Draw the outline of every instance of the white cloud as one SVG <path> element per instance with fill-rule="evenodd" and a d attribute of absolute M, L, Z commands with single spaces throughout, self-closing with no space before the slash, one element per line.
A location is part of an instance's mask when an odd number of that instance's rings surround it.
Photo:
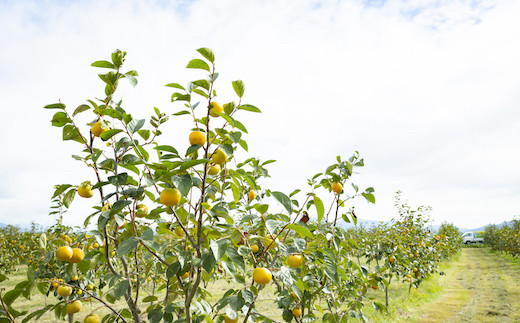
<path fill-rule="evenodd" d="M 233 95 L 230 80 L 243 79 L 246 85 L 246 100 L 262 109 L 264 114 L 243 116 L 243 120 L 249 130 L 247 138 L 252 155 L 279 161 L 270 168 L 273 179 L 269 181 L 274 188 L 288 191 L 306 184 L 306 179 L 332 163 L 336 155 L 349 156 L 358 149 L 367 165 L 355 181 L 376 188 L 377 206 L 359 203 L 360 216 L 383 220 L 396 216 L 393 200 L 394 191 L 401 189 L 412 204 L 428 204 L 434 207 L 434 217 L 464 226 L 480 225 L 509 219 L 520 210 L 517 202 L 520 156 L 518 152 L 520 113 L 516 106 L 518 99 L 520 44 L 516 35 L 520 23 L 516 17 L 520 4 L 515 1 L 390 1 L 383 2 L 218 1 L 201 0 L 175 3 L 135 1 L 73 2 L 5 2 L 0 4 L 0 79 L 3 117 L 7 121 L 0 130 L 4 152 L 0 160 L 3 169 L 17 169 L 1 176 L 10 191 L 2 190 L 0 223 L 15 217 L 22 223 L 30 219 L 51 223 L 42 213 L 47 212 L 53 184 L 65 182 L 76 184 L 91 176 L 69 157 L 76 148 L 74 144 L 60 142 L 60 130 L 50 126 L 51 113 L 40 108 L 59 99 L 71 107 L 84 103 L 85 99 L 102 96 L 102 85 L 90 63 L 95 60 L 108 58 L 111 51 L 118 47 L 128 52 L 127 66 L 140 72 L 139 83 L 135 89 L 125 84 L 121 89 L 127 109 L 145 118 L 155 105 L 166 113 L 179 108 L 169 103 L 170 90 L 163 87 L 165 83 L 190 81 L 197 72 L 184 70 L 185 63 L 196 56 L 195 48 L 206 46 L 215 50 L 220 75 L 218 93 L 223 102 Z M 190 126 L 176 121 L 164 136 L 181 145 Z M 90 211 L 74 206 L 69 219 L 73 223 Z M 22 205 L 26 195 L 35 196 L 31 208 Z"/>

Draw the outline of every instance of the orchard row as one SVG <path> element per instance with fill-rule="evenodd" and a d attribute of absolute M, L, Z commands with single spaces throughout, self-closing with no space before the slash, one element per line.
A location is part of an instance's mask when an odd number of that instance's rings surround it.
<path fill-rule="evenodd" d="M 484 234 L 484 243 L 490 246 L 494 250 L 500 251 L 510 255 L 516 258 L 520 258 L 520 220 L 515 219 L 500 227 L 494 225 L 490 225 L 486 227 Z"/>
<path fill-rule="evenodd" d="M 439 262 L 447 259 L 459 250 L 461 245 L 460 234 L 452 225 L 443 224 L 438 232 L 434 235 L 427 227 L 425 208 L 412 211 L 407 204 L 398 206 L 402 217 L 398 220 L 369 229 L 357 228 L 346 230 L 336 228 L 348 242 L 348 247 L 344 249 L 351 261 L 357 262 L 358 266 L 352 266 L 365 272 L 363 295 L 370 289 L 382 289 L 386 294 L 388 307 L 388 290 L 393 278 L 417 287 L 426 278 L 437 271 Z M 103 257 L 104 249 L 92 236 L 76 232 L 70 228 L 57 224 L 44 233 L 27 233 L 8 236 L 18 238 L 17 244 L 32 246 L 33 251 L 26 254 L 19 262 L 29 265 L 29 276 L 40 277 L 40 282 L 36 287 L 47 296 L 53 295 L 60 301 L 52 308 L 58 317 L 66 314 L 74 314 L 80 312 L 82 302 L 90 299 L 96 301 L 95 296 L 101 296 L 103 291 L 108 292 L 102 276 L 89 275 L 89 269 L 92 265 L 92 258 Z M 140 276 L 140 283 L 133 277 L 132 282 L 134 289 L 138 284 L 144 288 L 160 291 L 164 283 L 160 274 L 149 272 Z M 310 260 L 304 252 L 289 254 L 279 267 L 297 270 Z M 253 255 L 258 255 L 263 251 L 278 247 L 278 243 L 268 239 L 247 239 Z M 272 281 L 271 269 L 257 267 L 252 274 L 253 279 L 260 287 Z M 208 282 L 225 279 L 233 282 L 225 263 L 220 263 L 216 272 L 211 272 L 206 278 L 206 287 Z M 300 317 L 302 309 L 298 302 L 302 297 L 290 288 L 285 296 L 290 296 L 291 304 L 288 309 L 294 317 Z M 148 293 L 144 300 L 152 303 L 158 300 L 157 296 Z M 89 322 L 96 322 L 96 313 L 86 313 Z M 311 221 L 305 225 L 312 232 L 316 230 L 316 224 Z M 189 280 L 189 272 L 181 274 L 181 279 L 185 281 Z M 244 246 L 246 243 L 237 239 L 236 246 Z M 384 306 L 377 303 L 373 305 L 384 311 Z M 177 239 L 182 240 L 182 233 L 175 233 Z M 15 291 L 11 291 L 7 296 L 8 305 L 10 298 Z M 47 257 L 38 266 L 34 265 L 45 256 Z M 284 298 L 278 296 L 283 308 Z M 113 300 L 109 292 L 107 300 Z M 130 314 L 123 310 L 121 314 Z M 32 313 L 40 314 L 42 310 Z M 157 243 L 165 243 L 159 239 Z M 87 253 L 86 260 L 83 251 Z M 113 250 L 111 256 L 116 256 Z M 55 251 L 50 253 L 46 249 Z"/>
<path fill-rule="evenodd" d="M 385 292 L 386 308 L 389 304 L 389 287 L 392 281 L 398 280 L 409 285 L 409 292 L 412 287 L 418 288 L 421 283 L 433 274 L 439 272 L 439 262 L 448 260 L 460 251 L 462 244 L 462 238 L 459 230 L 451 224 L 443 223 L 435 234 L 428 225 L 428 215 L 431 208 L 422 206 L 414 210 L 406 203 L 402 203 L 398 192 L 396 206 L 400 215 L 399 219 L 367 229 L 361 228 L 350 230 L 351 235 L 359 247 L 352 250 L 353 255 L 359 260 L 363 259 L 375 267 L 374 282 L 373 289 L 381 289 Z"/>
<path fill-rule="evenodd" d="M 120 80 L 127 79 L 133 86 L 137 84 L 137 72 L 123 69 L 126 52 L 114 51 L 110 61 L 95 61 L 92 66 L 108 69 L 108 73 L 98 74 L 104 85 L 104 99 L 88 100 L 70 112 L 63 103 L 50 104 L 44 108 L 56 110 L 51 125 L 62 129 L 62 139 L 78 148 L 74 158 L 92 174 L 82 183 L 57 184 L 53 198 L 53 213 L 61 219 L 77 196 L 91 201 L 92 208 L 84 211 L 84 226 L 95 225 L 89 232 L 74 232 L 58 224 L 32 258 L 28 272 L 28 279 L 3 295 L 4 315 L 13 320 L 18 317 L 26 322 L 52 310 L 59 317 L 80 318 L 89 322 L 117 320 L 123 322 L 201 322 L 274 321 L 271 310 L 261 310 L 256 304 L 268 284 L 276 291 L 272 306 L 280 309 L 284 321 L 308 322 L 320 319 L 327 322 L 336 322 L 353 317 L 364 318 L 363 307 L 372 302 L 381 311 L 386 307 L 368 298 L 367 292 L 375 287 L 386 288 L 394 276 L 417 286 L 423 278 L 435 271 L 438 262 L 456 252 L 450 230 L 435 236 L 429 234 L 415 211 L 408 210 L 395 226 L 372 234 L 347 231 L 340 226 L 341 221 L 357 221 L 350 200 L 362 198 L 371 203 L 375 203 L 374 188 L 358 188 L 352 179 L 364 162 L 357 152 L 347 159 L 340 158 L 308 180 L 308 186 L 286 194 L 263 186 L 263 179 L 270 176 L 266 166 L 274 161 L 254 158 L 238 160 L 236 151 L 247 152 L 247 128 L 238 119 L 244 113 L 261 111 L 254 106 L 242 102 L 245 86 L 241 80 L 230 82 L 237 97 L 234 101 L 218 96 L 216 88 L 215 56 L 209 48 L 199 48 L 200 57 L 189 61 L 187 67 L 202 73 L 205 77 L 189 82 L 186 86 L 176 83 L 167 84 L 173 91 L 171 98 L 176 108 L 174 113 L 154 109 L 148 121 L 132 116 L 117 95 Z M 14 301 L 20 297 L 29 297 L 36 291 L 56 299 L 29 313 L 17 311 Z M 80 303 L 88 298 L 110 312 L 102 318 L 96 313 L 82 313 Z M 212 295 L 207 287 L 209 282 L 223 279 L 231 282 L 223 295 Z M 169 117 L 184 118 L 192 128 L 184 133 L 177 127 L 169 127 Z M 187 147 L 164 134 L 172 131 Z M 366 266 L 360 258 L 365 258 L 377 266 Z M 384 241 L 400 234 L 400 240 Z"/>

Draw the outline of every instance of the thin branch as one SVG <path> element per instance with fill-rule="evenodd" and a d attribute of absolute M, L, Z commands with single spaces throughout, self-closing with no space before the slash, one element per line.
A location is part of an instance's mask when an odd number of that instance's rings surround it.
<path fill-rule="evenodd" d="M 14 318 L 11 316 L 6 305 L 3 300 L 2 295 L 2 291 L 6 289 L 5 288 L 1 288 L 0 291 L 0 300 L 2 307 L 3 308 L 5 312 L 7 317 L 12 321 L 10 322 L 15 322 Z"/>
<path fill-rule="evenodd" d="M 105 307 L 109 308 L 116 316 L 120 318 L 123 322 L 128 323 L 120 314 L 119 312 L 118 312 L 104 301 L 100 298 L 95 295 L 96 294 L 91 293 L 87 290 L 75 285 L 71 285 L 66 283 L 62 283 L 60 282 L 61 285 L 65 285 L 70 287 L 73 288 L 81 290 L 86 294 L 102 303 Z"/>

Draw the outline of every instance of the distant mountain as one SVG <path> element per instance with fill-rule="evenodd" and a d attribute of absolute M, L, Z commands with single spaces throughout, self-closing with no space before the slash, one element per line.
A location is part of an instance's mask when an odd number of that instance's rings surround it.
<path fill-rule="evenodd" d="M 339 220 L 337 225 L 345 229 L 352 228 L 356 226 L 358 227 L 362 226 L 366 228 L 370 228 L 376 226 L 382 222 L 384 221 L 367 220 L 358 218 L 357 223 L 355 226 L 354 223 L 348 223 L 342 220 Z"/>
<path fill-rule="evenodd" d="M 20 231 L 30 231 L 31 229 L 31 225 L 29 224 L 10 224 L 0 223 L 0 228 L 4 228 L 10 225 L 15 227 L 19 228 Z M 40 227 L 38 224 L 37 227 Z"/>
<path fill-rule="evenodd" d="M 474 232 L 477 231 L 485 231 L 486 227 L 492 224 L 487 224 L 487 225 L 477 228 L 472 229 L 462 228 L 459 227 L 459 229 L 462 233 L 470 231 Z M 511 221 L 504 221 L 504 222 L 498 224 L 494 224 L 499 228 L 500 228 L 511 223 Z"/>
<path fill-rule="evenodd" d="M 380 221 L 361 219 L 358 218 L 357 227 L 364 226 L 362 227 L 369 228 L 374 227 L 382 223 L 388 223 L 391 221 Z M 457 227 L 461 233 L 464 233 L 470 231 L 474 232 L 479 231 L 485 231 L 485 228 L 491 224 L 489 224 L 484 226 L 476 228 L 469 229 L 467 228 Z M 341 219 L 338 223 L 339 226 L 346 229 L 355 227 L 353 223 L 348 223 L 342 220 Z M 441 225 L 429 225 L 429 227 L 432 232 L 437 232 Z M 499 228 L 510 223 L 509 221 L 505 221 L 495 225 Z"/>

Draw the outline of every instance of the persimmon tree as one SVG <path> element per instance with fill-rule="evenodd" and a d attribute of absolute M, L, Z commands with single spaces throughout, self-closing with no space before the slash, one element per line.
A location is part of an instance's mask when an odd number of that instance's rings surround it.
<path fill-rule="evenodd" d="M 493 225 L 489 225 L 485 228 L 484 237 L 484 243 L 488 246 L 492 248 L 492 250 L 503 252 L 515 258 L 520 258 L 520 221 L 518 216 L 512 219 L 512 220 L 501 226 Z"/>
<path fill-rule="evenodd" d="M 398 211 L 399 218 L 368 229 L 362 227 L 350 229 L 349 236 L 357 242 L 356 248 L 351 249 L 358 260 L 362 259 L 374 268 L 372 276 L 372 288 L 376 290 L 381 289 L 385 291 L 385 307 L 389 307 L 389 291 L 392 281 L 400 281 L 409 285 L 409 293 L 412 287 L 418 288 L 422 282 L 433 274 L 439 272 L 439 265 L 441 261 L 448 260 L 460 251 L 462 244 L 461 234 L 457 228 L 451 224 L 443 223 L 435 234 L 428 225 L 429 213 L 431 208 L 427 206 L 421 206 L 414 208 L 401 199 L 401 192 L 397 191 L 395 205 Z"/>
<path fill-rule="evenodd" d="M 275 161 L 249 157 L 241 161 L 235 157 L 240 149 L 247 155 L 246 127 L 239 119 L 246 113 L 259 113 L 260 109 L 243 101 L 245 86 L 241 80 L 233 81 L 231 85 L 236 95 L 234 99 L 217 96 L 218 75 L 213 52 L 207 48 L 199 48 L 200 57 L 189 61 L 187 68 L 201 70 L 206 75 L 187 84 L 171 83 L 173 108 L 153 108 L 153 115 L 147 120 L 129 113 L 117 92 L 121 80 L 125 79 L 136 86 L 138 73 L 124 68 L 126 52 L 116 50 L 109 61 L 96 61 L 91 65 L 108 71 L 98 75 L 104 84 L 104 98 L 89 100 L 71 111 L 62 102 L 46 105 L 46 109 L 58 110 L 52 118 L 52 125 L 62 129 L 62 140 L 76 143 L 79 152 L 72 157 L 91 171 L 91 177 L 80 183 L 58 184 L 53 197 L 54 207 L 64 213 L 77 197 L 92 200 L 92 210 L 85 210 L 84 226 L 89 228 L 88 232 L 75 234 L 71 241 L 65 240 L 47 253 L 43 260 L 31 270 L 25 287 L 28 293 L 13 293 L 5 308 L 12 318 L 25 316 L 24 321 L 36 318 L 51 310 L 59 317 L 82 315 L 95 323 L 97 313 L 77 313 L 78 301 L 92 300 L 110 311 L 101 320 L 129 322 L 185 322 L 253 320 L 272 321 L 271 313 L 262 313 L 256 305 L 259 297 L 268 284 L 272 284 L 276 295 L 275 303 L 285 321 L 306 322 L 320 318 L 331 323 L 353 316 L 364 318 L 362 311 L 372 276 L 368 270 L 350 259 L 350 250 L 356 244 L 339 225 L 339 220 L 356 221 L 355 216 L 348 205 L 352 199 L 360 197 L 374 204 L 374 188 L 361 189 L 351 181 L 356 168 L 365 164 L 357 152 L 347 159 L 341 158 L 308 181 L 308 190 L 297 189 L 289 194 L 265 188 L 262 179 L 269 176 L 267 165 Z M 19 313 L 11 306 L 17 297 L 29 295 L 35 289 L 44 294 L 56 296 L 57 301 L 29 313 Z M 190 145 L 184 152 L 179 149 L 183 145 L 164 138 L 163 133 L 171 117 L 182 118 L 193 127 L 189 133 L 176 133 Z M 208 288 L 208 281 L 230 279 L 235 283 L 215 301 Z M 84 257 L 76 249 L 69 259 L 69 247 L 82 250 Z M 66 294 L 59 286 L 71 287 Z"/>

